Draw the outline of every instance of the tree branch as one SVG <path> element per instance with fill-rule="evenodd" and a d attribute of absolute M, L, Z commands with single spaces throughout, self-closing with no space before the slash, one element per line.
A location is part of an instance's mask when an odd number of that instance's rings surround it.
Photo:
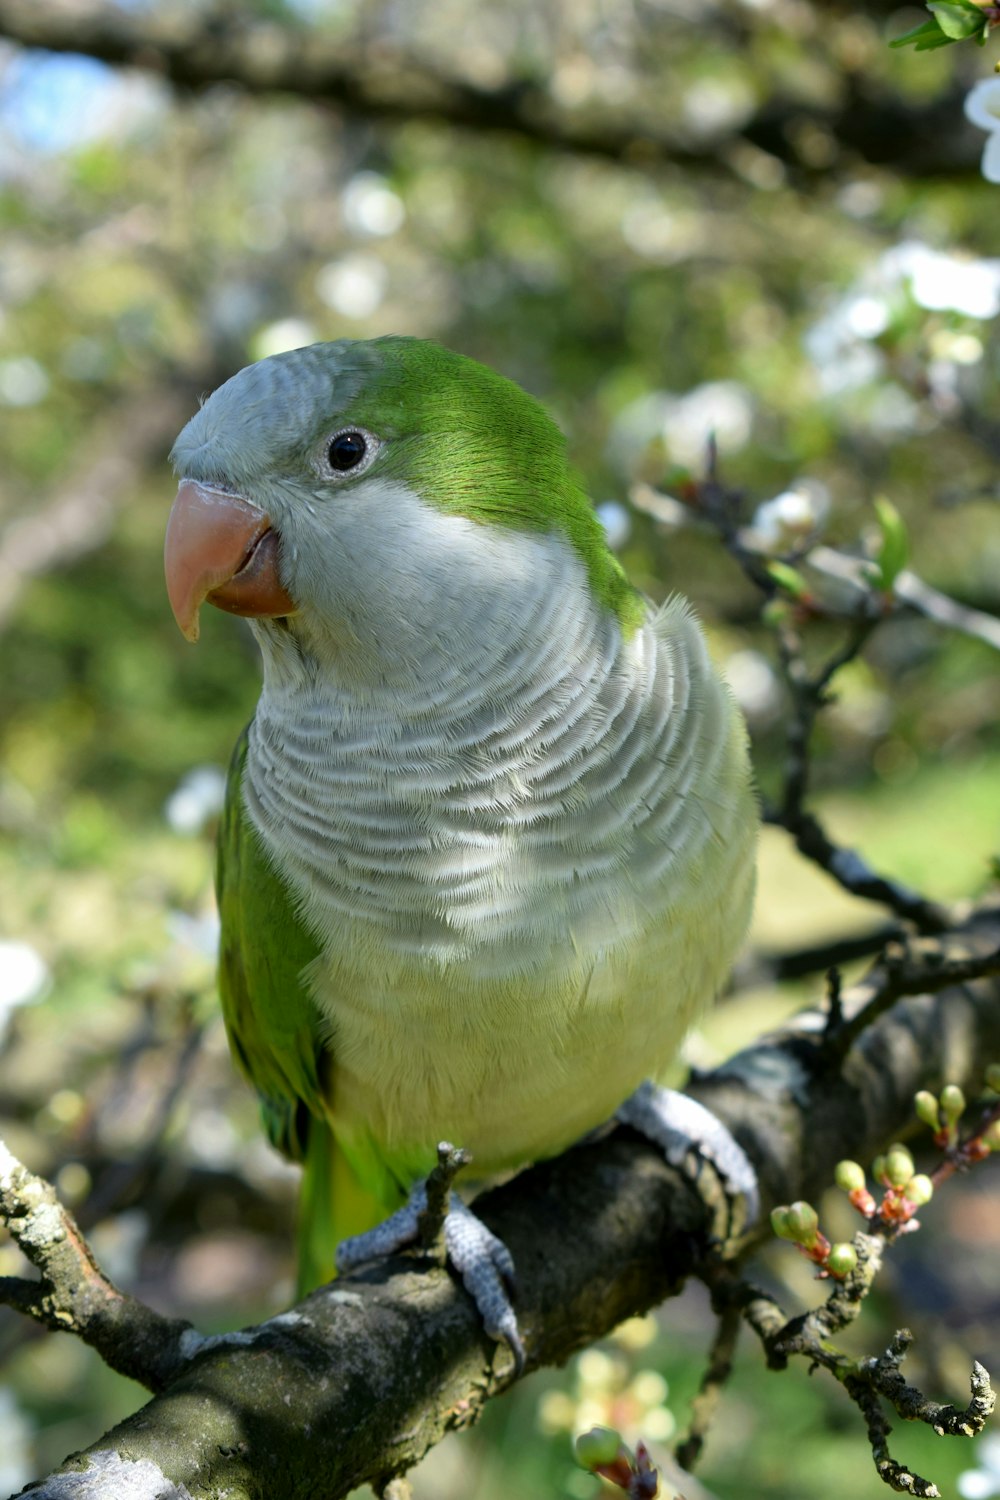
<path fill-rule="evenodd" d="M 163 1495 L 201 1500 L 225 1490 L 232 1500 L 314 1493 L 319 1483 L 330 1500 L 367 1481 L 381 1486 L 413 1464 L 447 1431 L 474 1423 L 486 1401 L 510 1382 L 510 1361 L 484 1337 L 470 1303 L 446 1271 L 398 1258 L 316 1291 L 293 1311 L 239 1334 L 184 1342 L 193 1357 L 163 1393 L 61 1470 L 76 1473 L 88 1463 L 97 1477 L 113 1475 L 121 1500 L 137 1499 L 154 1466 Z M 901 1002 L 863 1031 L 838 1069 L 824 1044 L 822 1017 L 812 1016 L 748 1049 L 691 1089 L 730 1126 L 757 1166 L 764 1205 L 817 1194 L 842 1156 L 870 1159 L 911 1119 L 913 1093 L 949 1080 L 974 1090 L 984 1065 L 1000 1055 L 1000 983 L 983 980 Z M 601 1142 L 585 1144 L 480 1198 L 476 1208 L 513 1251 L 519 1274 L 518 1309 L 529 1368 L 557 1364 L 628 1317 L 678 1292 L 686 1277 L 713 1264 L 704 1205 L 692 1188 L 631 1133 L 620 1129 Z M 977 912 L 955 935 L 974 952 L 994 949 L 1000 932 L 1000 903 Z M 863 984 L 841 996 L 846 1023 L 871 999 Z M 33 1500 L 60 1500 L 67 1492 L 57 1474 L 33 1491 Z"/>
<path fill-rule="evenodd" d="M 757 150 L 787 165 L 802 179 L 815 179 L 838 165 L 837 159 L 819 165 L 800 144 L 817 128 L 839 144 L 850 161 L 857 157 L 914 176 L 978 172 L 982 136 L 964 123 L 960 89 L 920 105 L 888 95 L 880 82 L 868 94 L 861 80 L 849 79 L 842 100 L 828 110 L 798 99 L 773 98 L 737 130 L 703 139 L 671 128 L 654 118 L 587 107 L 571 112 L 556 101 L 545 77 L 521 77 L 491 88 L 434 69 L 426 61 L 383 43 L 354 43 L 340 35 L 243 17 L 233 21 L 174 8 L 162 15 L 146 9 L 137 14 L 85 0 L 70 5 L 23 0 L 0 0 L 0 35 L 26 47 L 85 54 L 110 64 L 152 71 L 180 88 L 196 91 L 227 82 L 253 94 L 286 93 L 370 119 L 390 121 L 430 120 L 480 133 L 509 133 L 546 147 L 644 166 L 660 163 L 731 175 L 741 173 L 740 151 Z"/>
<path fill-rule="evenodd" d="M 25 1255 L 41 1274 L 39 1281 L 16 1277 L 0 1278 L 0 1300 L 56 1331 L 75 1333 L 97 1350 L 111 1367 L 156 1391 L 164 1388 L 186 1362 L 183 1346 L 184 1336 L 195 1334 L 189 1323 L 163 1317 L 115 1287 L 100 1270 L 72 1215 L 60 1204 L 53 1187 L 24 1168 L 0 1140 L 0 1217 Z"/>

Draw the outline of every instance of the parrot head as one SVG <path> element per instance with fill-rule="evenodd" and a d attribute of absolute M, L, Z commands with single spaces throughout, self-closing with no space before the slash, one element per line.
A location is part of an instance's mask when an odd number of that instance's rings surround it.
<path fill-rule="evenodd" d="M 273 356 L 240 371 L 212 394 L 179 435 L 171 456 L 181 482 L 166 530 L 165 565 L 168 593 L 178 625 L 188 640 L 196 641 L 201 602 L 250 618 L 262 643 L 283 631 L 310 647 L 355 648 L 377 658 L 389 624 L 395 648 L 407 637 L 411 655 L 452 609 L 467 618 L 477 610 L 517 609 L 525 572 L 545 567 L 545 551 L 555 537 L 575 550 L 586 586 L 629 628 L 642 606 L 605 542 L 600 522 L 567 464 L 563 437 L 539 403 L 489 368 L 425 340 L 391 336 L 371 341 L 338 340 Z"/>

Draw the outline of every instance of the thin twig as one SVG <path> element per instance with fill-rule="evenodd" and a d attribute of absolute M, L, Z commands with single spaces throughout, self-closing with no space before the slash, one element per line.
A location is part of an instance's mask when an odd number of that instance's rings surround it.
<path fill-rule="evenodd" d="M 852 895 L 880 902 L 924 932 L 943 931 L 948 924 L 947 913 L 941 907 L 889 877 L 879 874 L 854 850 L 833 843 L 816 814 L 806 808 L 810 772 L 812 737 L 819 712 L 830 702 L 830 685 L 838 673 L 858 656 L 879 622 L 879 617 L 865 610 L 854 617 L 846 641 L 812 674 L 807 668 L 800 631 L 789 620 L 778 625 L 779 662 L 793 703 L 786 734 L 786 758 L 783 787 L 779 807 L 766 810 L 765 820 L 790 832 L 800 853 L 821 867 Z"/>
<path fill-rule="evenodd" d="M 724 1303 L 719 1312 L 717 1326 L 707 1365 L 697 1394 L 691 1404 L 691 1416 L 688 1434 L 678 1447 L 675 1456 L 678 1463 L 685 1471 L 691 1472 L 700 1457 L 708 1431 L 716 1413 L 723 1390 L 731 1375 L 742 1319 L 740 1309 L 731 1303 Z"/>
<path fill-rule="evenodd" d="M 915 573 L 908 569 L 902 571 L 894 581 L 893 590 L 896 599 L 935 623 L 982 641 L 994 649 L 1000 650 L 1000 618 L 959 602 L 929 585 Z M 806 562 L 822 574 L 853 586 L 863 595 L 870 589 L 865 575 L 866 559 L 846 555 L 828 546 L 817 546 L 808 553 Z"/>
<path fill-rule="evenodd" d="M 925 1479 L 892 1458 L 888 1448 L 888 1437 L 892 1428 L 874 1390 L 861 1377 L 847 1376 L 843 1383 L 845 1389 L 863 1416 L 875 1466 L 881 1479 L 894 1491 L 933 1500 L 940 1496 L 940 1491 L 934 1483 Z"/>
<path fill-rule="evenodd" d="M 806 803 L 810 780 L 812 738 L 818 713 L 831 701 L 830 687 L 836 675 L 858 656 L 885 614 L 884 603 L 858 573 L 865 590 L 852 610 L 841 612 L 849 627 L 845 641 L 815 670 L 809 671 L 799 625 L 819 609 L 814 599 L 789 600 L 788 612 L 774 621 L 779 663 L 793 707 L 786 727 L 786 755 L 782 790 L 777 806 L 764 807 L 764 821 L 789 831 L 800 853 L 821 868 L 853 896 L 882 903 L 923 932 L 940 932 L 948 926 L 948 915 L 943 908 L 896 881 L 873 870 L 858 852 L 836 844 Z M 691 486 L 692 512 L 711 525 L 746 577 L 768 601 L 779 597 L 782 591 L 769 569 L 769 559 L 744 545 L 741 521 L 744 505 L 743 493 L 723 483 L 719 475 L 717 446 L 711 438 L 707 447 L 705 479 Z"/>
<path fill-rule="evenodd" d="M 736 988 L 743 989 L 752 984 L 773 983 L 828 971 L 881 952 L 889 942 L 905 935 L 899 921 L 890 921 L 859 934 L 777 952 L 757 951 L 737 967 Z"/>
<path fill-rule="evenodd" d="M 837 1059 L 843 1058 L 859 1036 L 902 997 L 927 993 L 937 993 L 950 986 L 974 982 L 1000 973 L 1000 949 L 990 943 L 983 952 L 975 952 L 970 935 L 963 935 L 961 939 L 916 938 L 904 941 L 894 941 L 886 946 L 881 962 L 870 970 L 863 983 L 869 990 L 869 997 L 850 1017 L 828 1027 L 823 1043 Z"/>
<path fill-rule="evenodd" d="M 885 1400 L 900 1417 L 928 1425 L 941 1435 L 973 1436 L 982 1431 L 996 1404 L 987 1370 L 975 1361 L 970 1379 L 971 1399 L 964 1409 L 935 1402 L 905 1381 L 899 1369 L 913 1339 L 907 1330 L 899 1330 L 882 1355 L 858 1359 L 838 1351 L 832 1338 L 855 1320 L 880 1270 L 886 1245 L 902 1231 L 902 1226 L 885 1224 L 875 1233 L 858 1233 L 852 1241 L 858 1257 L 856 1268 L 841 1280 L 832 1281 L 828 1298 L 818 1307 L 788 1321 L 774 1298 L 736 1277 L 729 1267 L 716 1269 L 712 1286 L 714 1299 L 738 1310 L 760 1338 L 769 1368 L 783 1370 L 792 1356 L 804 1357 L 812 1366 L 827 1369 L 844 1388 L 863 1416 L 877 1471 L 885 1483 L 896 1491 L 922 1497 L 939 1496 L 936 1486 L 892 1458 L 887 1445 L 891 1427 L 881 1403 Z"/>

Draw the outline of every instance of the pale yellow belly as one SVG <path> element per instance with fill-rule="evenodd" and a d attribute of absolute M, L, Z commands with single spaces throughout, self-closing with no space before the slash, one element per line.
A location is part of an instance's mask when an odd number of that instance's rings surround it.
<path fill-rule="evenodd" d="M 545 972 L 477 982 L 461 965 L 428 971 L 419 966 L 394 965 L 391 972 L 333 966 L 316 974 L 317 990 L 336 997 L 326 1005 L 333 1060 L 331 1115 L 339 1136 L 366 1140 L 405 1177 L 421 1175 L 433 1162 L 436 1143 L 446 1139 L 473 1152 L 476 1175 L 487 1175 L 558 1152 L 604 1121 L 644 1078 L 658 1076 L 672 1062 L 684 1033 L 700 1009 L 715 998 L 746 929 L 752 895 L 752 859 L 708 901 L 689 901 L 617 951 L 586 961 L 557 961 Z"/>

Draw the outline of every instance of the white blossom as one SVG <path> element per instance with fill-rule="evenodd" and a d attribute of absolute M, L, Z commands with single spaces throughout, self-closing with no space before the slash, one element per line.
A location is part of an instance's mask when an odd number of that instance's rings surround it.
<path fill-rule="evenodd" d="M 19 1407 L 14 1391 L 6 1385 L 0 1389 L 0 1429 L 3 1433 L 3 1448 L 0 1452 L 0 1489 L 5 1493 L 16 1493 L 23 1487 L 29 1484 L 34 1467 L 33 1460 L 33 1439 L 36 1423 Z"/>
<path fill-rule="evenodd" d="M 752 400 L 746 388 L 736 381 L 716 381 L 700 385 L 685 395 L 668 400 L 663 423 L 664 434 L 672 460 L 693 468 L 704 463 L 709 437 L 714 435 L 722 451 L 733 452 L 743 447 L 750 437 L 753 412 Z"/>
<path fill-rule="evenodd" d="M 995 183 L 1000 183 L 1000 78 L 994 77 L 980 80 L 967 95 L 964 106 L 965 115 L 972 124 L 988 133 L 981 162 L 981 172 L 986 180 Z"/>
<path fill-rule="evenodd" d="M 771 664 L 760 652 L 748 649 L 734 653 L 725 663 L 725 677 L 739 706 L 750 721 L 756 724 L 768 723 L 776 719 L 781 709 L 783 700 L 781 685 Z"/>
<path fill-rule="evenodd" d="M 1000 131 L 996 131 L 989 136 L 984 147 L 981 163 L 981 172 L 986 180 L 995 184 L 1000 184 Z"/>
<path fill-rule="evenodd" d="M 995 76 L 978 81 L 973 87 L 965 99 L 964 108 L 965 115 L 970 122 L 982 130 L 990 132 L 1000 131 L 1000 77 Z"/>
<path fill-rule="evenodd" d="M 48 393 L 50 385 L 49 377 L 42 365 L 31 356 L 19 356 L 0 361 L 0 402 L 8 406 L 23 407 L 34 405 L 43 400 Z"/>
<path fill-rule="evenodd" d="M 2 1042 L 14 1011 L 21 1006 L 35 1002 L 43 996 L 50 983 L 50 970 L 41 955 L 27 942 L 13 940 L 0 941 L 0 1042 Z"/>
<path fill-rule="evenodd" d="M 261 359 L 280 353 L 307 346 L 316 341 L 317 335 L 313 326 L 303 319 L 290 317 L 272 322 L 261 329 L 253 339 L 252 350 L 255 359 Z"/>
<path fill-rule="evenodd" d="M 919 241 L 905 241 L 882 256 L 880 264 L 884 272 L 908 280 L 912 297 L 920 306 L 933 311 L 952 310 L 980 320 L 993 318 L 1000 310 L 1000 260 L 977 259 L 935 250 Z"/>
<path fill-rule="evenodd" d="M 210 764 L 196 767 L 186 774 L 165 804 L 164 812 L 167 821 L 173 831 L 182 834 L 196 834 L 201 832 L 207 823 L 221 813 L 225 797 L 226 774 L 220 766 Z"/>
<path fill-rule="evenodd" d="M 595 511 L 604 529 L 607 545 L 613 550 L 619 550 L 627 541 L 631 533 L 631 517 L 627 508 L 617 501 L 609 500 L 598 505 Z"/>
<path fill-rule="evenodd" d="M 763 503 L 757 508 L 750 526 L 744 529 L 741 535 L 742 543 L 753 550 L 772 555 L 788 551 L 816 535 L 822 527 L 829 510 L 830 498 L 825 486 L 810 480 L 803 480 L 777 496 Z"/>
<path fill-rule="evenodd" d="M 977 258 L 958 252 L 940 251 L 916 239 L 902 241 L 882 254 L 807 330 L 804 340 L 806 351 L 816 367 L 822 394 L 834 397 L 874 383 L 883 374 L 886 358 L 875 342 L 890 326 L 894 312 L 908 298 L 927 311 L 951 311 L 983 322 L 1000 314 L 1000 259 Z M 1000 182 L 1000 119 L 986 149 L 995 149 L 997 178 Z M 897 401 L 894 426 L 902 409 Z M 909 416 L 902 426 L 913 426 Z"/>
<path fill-rule="evenodd" d="M 356 233 L 376 237 L 386 237 L 400 229 L 405 220 L 406 214 L 402 200 L 392 189 L 385 178 L 373 171 L 362 171 L 350 179 L 342 194 L 342 201 L 345 225 Z"/>
<path fill-rule="evenodd" d="M 989 1500 L 1000 1495 L 1000 1437 L 989 1435 L 980 1440 L 977 1450 L 979 1464 L 977 1468 L 965 1471 L 959 1475 L 957 1483 L 958 1494 L 965 1500 Z"/>
<path fill-rule="evenodd" d="M 320 269 L 316 277 L 316 290 L 321 299 L 341 315 L 360 320 L 370 317 L 378 308 L 383 300 L 388 280 L 388 273 L 383 263 L 372 255 L 357 253 L 328 263 Z"/>
<path fill-rule="evenodd" d="M 175 942 L 199 956 L 214 961 L 219 952 L 220 924 L 218 913 L 213 909 L 196 916 L 172 908 L 167 914 L 166 921 L 168 933 Z"/>

